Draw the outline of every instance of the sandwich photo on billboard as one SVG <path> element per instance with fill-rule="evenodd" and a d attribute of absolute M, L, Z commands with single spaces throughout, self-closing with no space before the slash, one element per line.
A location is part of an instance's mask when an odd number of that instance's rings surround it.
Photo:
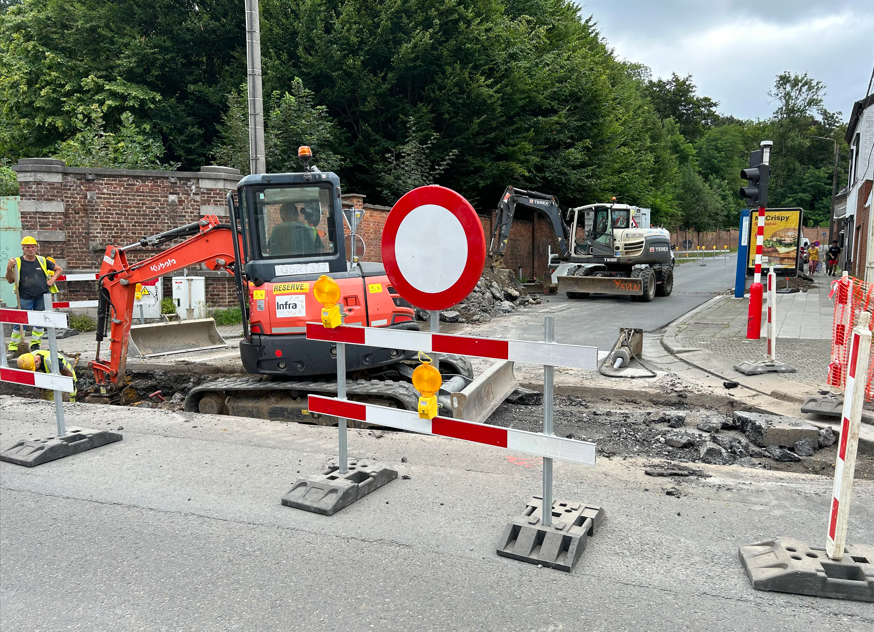
<path fill-rule="evenodd" d="M 796 257 L 798 244 L 798 229 L 794 227 L 787 227 L 776 230 L 764 239 L 762 252 L 763 260 L 767 260 L 771 264 L 790 267 L 794 267 L 796 261 Z"/>

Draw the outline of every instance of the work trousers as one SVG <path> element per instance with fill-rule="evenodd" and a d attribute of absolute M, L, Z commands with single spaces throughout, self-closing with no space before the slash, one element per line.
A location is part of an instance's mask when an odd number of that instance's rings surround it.
<path fill-rule="evenodd" d="M 39 348 L 41 340 L 45 332 L 43 328 L 23 325 L 14 325 L 10 342 L 8 346 L 9 351 L 16 351 L 25 334 L 24 330 L 25 326 L 31 329 L 31 348 Z M 38 299 L 32 299 L 20 298 L 20 309 L 30 311 L 43 311 L 45 307 L 43 296 Z"/>

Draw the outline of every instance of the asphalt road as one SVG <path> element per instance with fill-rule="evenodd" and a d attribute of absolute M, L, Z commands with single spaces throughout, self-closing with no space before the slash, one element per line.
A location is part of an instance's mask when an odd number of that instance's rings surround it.
<path fill-rule="evenodd" d="M 529 308 L 505 317 L 496 318 L 487 324 L 464 328 L 474 330 L 479 334 L 512 339 L 543 340 L 543 316 L 555 315 L 555 341 L 563 343 L 596 346 L 602 349 L 610 349 L 617 338 L 619 329 L 625 327 L 641 328 L 646 332 L 657 331 L 714 296 L 734 287 L 736 253 L 727 257 L 704 259 L 701 266 L 692 261 L 675 267 L 675 283 L 672 295 L 668 297 L 656 297 L 651 303 L 633 302 L 630 297 L 595 294 L 585 299 L 568 299 L 565 295 L 542 296 L 543 304 L 538 307 Z M 457 326 L 447 331 L 463 328 Z"/>
<path fill-rule="evenodd" d="M 203 631 L 518 630 L 857 630 L 874 628 L 874 610 L 867 604 L 752 591 L 736 554 L 739 546 L 786 534 L 816 544 L 824 541 L 832 481 L 823 478 L 704 466 L 714 478 L 676 481 L 646 477 L 640 459 L 601 459 L 595 468 L 555 463 L 555 498 L 603 505 L 608 515 L 573 572 L 565 573 L 499 557 L 494 551 L 505 526 L 542 487 L 539 460 L 477 444 L 413 434 L 349 431 L 350 454 L 389 463 L 403 476 L 330 518 L 284 507 L 279 499 L 299 476 L 318 472 L 336 453 L 336 429 L 226 417 L 188 416 L 166 411 L 78 405 L 67 406 L 67 421 L 100 428 L 124 426 L 123 442 L 31 469 L 0 462 L 0 628 L 16 632 L 166 630 Z M 0 397 L 3 447 L 16 438 L 45 435 L 51 424 L 51 403 Z M 852 542 L 874 542 L 874 485 L 861 482 L 855 486 L 850 528 Z M 665 496 L 667 486 L 678 487 L 681 497 Z"/>

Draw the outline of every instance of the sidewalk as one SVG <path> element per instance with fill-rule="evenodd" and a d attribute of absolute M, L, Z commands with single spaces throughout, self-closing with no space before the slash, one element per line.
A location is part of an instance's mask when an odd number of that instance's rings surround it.
<path fill-rule="evenodd" d="M 826 372 L 830 359 L 833 307 L 829 294 L 828 277 L 817 278 L 819 285 L 806 292 L 777 295 L 776 320 L 778 329 L 776 351 L 777 360 L 795 368 L 797 373 L 746 376 L 734 370 L 733 366 L 744 361 L 761 361 L 766 359 L 767 345 L 767 305 L 763 309 L 761 339 L 746 340 L 749 298 L 737 299 L 725 295 L 717 297 L 668 326 L 662 343 L 670 353 L 683 361 L 727 380 L 735 381 L 752 390 L 781 399 L 800 402 L 825 386 Z"/>

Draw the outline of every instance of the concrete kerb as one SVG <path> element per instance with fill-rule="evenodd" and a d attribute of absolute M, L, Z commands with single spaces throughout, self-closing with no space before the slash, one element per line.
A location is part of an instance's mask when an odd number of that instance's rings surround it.
<path fill-rule="evenodd" d="M 726 300 L 738 300 L 721 294 L 682 316 L 667 326 L 666 331 L 662 339 L 663 346 L 668 352 L 679 360 L 714 376 L 725 380 L 738 382 L 746 388 L 762 395 L 785 401 L 803 403 L 812 390 L 810 386 L 781 378 L 777 381 L 769 380 L 767 374 L 755 376 L 755 384 L 752 385 L 743 379 L 745 376 L 733 370 L 733 366 L 729 364 L 720 367 L 718 362 L 705 364 L 695 362 L 692 357 L 693 352 L 706 350 L 696 347 L 684 347 L 677 338 L 678 334 L 688 322 L 717 303 Z"/>

